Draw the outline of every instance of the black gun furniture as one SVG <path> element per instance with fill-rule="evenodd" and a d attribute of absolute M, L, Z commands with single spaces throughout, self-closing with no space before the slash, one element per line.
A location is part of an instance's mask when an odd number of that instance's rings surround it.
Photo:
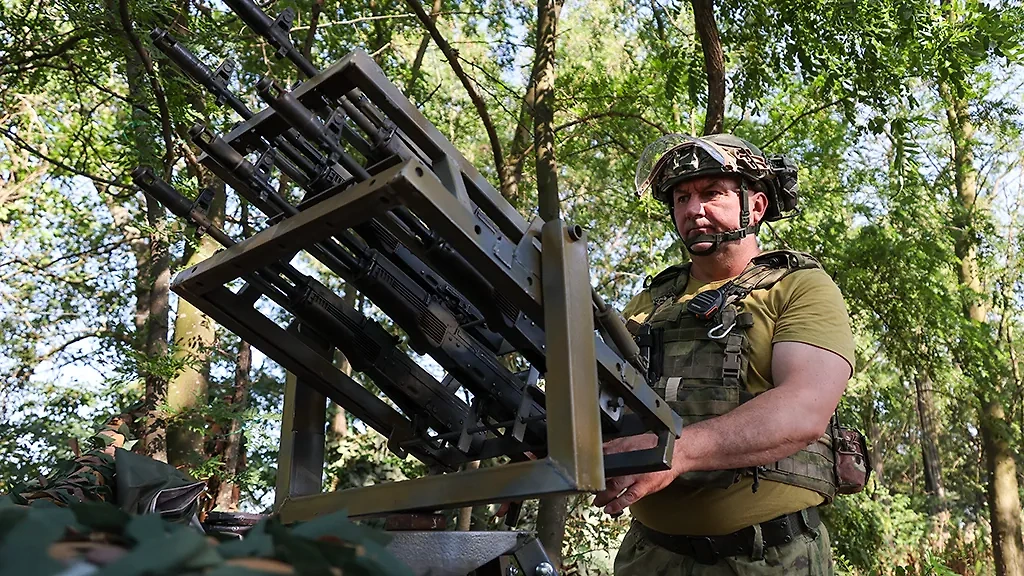
<path fill-rule="evenodd" d="M 366 53 L 356 50 L 321 72 L 296 49 L 289 38 L 290 10 L 273 19 L 249 0 L 230 0 L 225 3 L 308 79 L 288 90 L 266 77 L 253 88 L 267 108 L 253 112 L 228 87 L 234 66 L 229 60 L 212 69 L 163 29 L 151 32 L 155 45 L 191 79 L 241 116 L 242 122 L 222 136 L 197 123 L 189 135 L 202 151 L 201 162 L 267 217 L 265 229 L 237 241 L 213 225 L 206 213 L 212 193 L 205 190 L 192 202 L 144 166 L 132 173 L 136 185 L 225 248 L 175 277 L 171 289 L 288 370 L 275 507 L 285 521 L 298 521 L 343 508 L 355 517 L 392 515 L 603 489 L 606 477 L 668 468 L 681 421 L 646 382 L 647 361 L 617 316 L 590 287 L 585 230 L 559 220 L 526 222 L 388 79 Z M 422 478 L 321 494 L 326 400 L 330 398 L 384 437 L 392 453 L 421 459 L 433 473 Z M 290 263 L 303 251 L 369 300 L 402 331 L 402 339 Z M 508 538 L 507 533 L 494 533 L 492 555 L 513 554 L 529 573 L 548 573 L 543 553 L 531 538 Z M 651 431 L 660 439 L 654 449 L 603 456 L 602 441 Z M 369 390 L 333 365 L 338 350 L 380 390 Z M 458 472 L 465 462 L 507 456 L 508 464 Z M 420 366 L 406 350 L 431 357 L 444 372 L 441 378 Z M 434 547 L 438 554 L 464 545 L 447 541 Z M 453 573 L 475 569 L 460 563 Z M 279 189 L 286 176 L 292 191 Z"/>

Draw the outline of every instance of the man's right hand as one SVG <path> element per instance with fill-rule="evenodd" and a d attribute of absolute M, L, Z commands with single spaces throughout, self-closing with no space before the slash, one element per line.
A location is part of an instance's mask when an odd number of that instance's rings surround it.
<path fill-rule="evenodd" d="M 645 496 L 662 490 L 682 473 L 681 463 L 683 458 L 673 457 L 673 466 L 671 470 L 615 477 L 606 480 L 606 489 L 597 493 L 593 502 L 594 506 L 604 507 L 606 513 L 614 516 L 621 514 L 623 510 Z M 603 449 L 605 454 L 611 454 L 650 449 L 657 446 L 658 440 L 657 434 L 650 433 L 641 435 L 618 438 L 605 443 Z"/>

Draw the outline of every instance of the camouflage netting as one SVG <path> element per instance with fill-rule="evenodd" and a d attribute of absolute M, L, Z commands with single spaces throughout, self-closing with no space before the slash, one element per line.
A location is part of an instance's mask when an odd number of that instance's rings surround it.
<path fill-rule="evenodd" d="M 28 506 L 19 506 L 6 499 L 0 503 L 0 576 L 31 574 L 54 575 L 116 574 L 122 576 L 193 574 L 225 576 L 266 574 L 331 575 L 406 575 L 412 573 L 385 549 L 387 535 L 354 524 L 341 512 L 295 526 L 284 526 L 274 517 L 257 524 L 243 539 L 221 542 L 180 523 L 168 522 L 156 514 L 130 515 L 108 503 L 76 503 L 63 508 L 47 500 L 39 500 Z"/>
<path fill-rule="evenodd" d="M 25 505 L 38 500 L 46 500 L 61 506 L 84 502 L 115 502 L 115 450 L 131 444 L 131 434 L 129 430 L 130 416 L 120 415 L 108 421 L 88 442 L 93 448 L 73 460 L 60 462 L 51 474 L 14 487 L 9 497 L 14 503 Z"/>
<path fill-rule="evenodd" d="M 62 575 L 113 574 L 124 576 L 187 574 L 230 576 L 265 574 L 332 575 L 406 575 L 412 572 L 386 551 L 387 535 L 352 523 L 343 512 L 327 515 L 299 525 L 285 526 L 274 516 L 254 526 L 245 537 L 222 542 L 195 529 L 196 500 L 204 487 L 171 466 L 122 449 L 130 443 L 130 417 L 120 416 L 110 421 L 90 441 L 91 449 L 75 459 L 58 465 L 52 474 L 18 486 L 5 498 L 0 496 L 0 575 Z"/>

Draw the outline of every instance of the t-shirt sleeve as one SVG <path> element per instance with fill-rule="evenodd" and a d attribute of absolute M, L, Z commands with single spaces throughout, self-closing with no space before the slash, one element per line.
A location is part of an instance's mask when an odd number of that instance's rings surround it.
<path fill-rule="evenodd" d="M 841 292 L 834 282 L 823 270 L 800 270 L 791 274 L 781 282 L 780 305 L 772 342 L 799 342 L 809 344 L 832 352 L 844 358 L 850 365 L 853 372 L 855 365 L 855 348 L 850 319 Z"/>
<path fill-rule="evenodd" d="M 653 305 L 653 301 L 649 291 L 643 290 L 632 298 L 622 311 L 622 317 L 627 323 L 631 320 L 642 324 L 652 311 Z"/>

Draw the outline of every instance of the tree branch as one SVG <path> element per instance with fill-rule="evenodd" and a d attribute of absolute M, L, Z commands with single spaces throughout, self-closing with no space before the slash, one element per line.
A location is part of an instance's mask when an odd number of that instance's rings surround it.
<path fill-rule="evenodd" d="M 421 40 L 419 45 L 411 68 L 409 84 L 407 88 L 407 92 L 412 93 L 418 83 L 423 59 L 429 44 L 430 36 L 429 31 Z M 441 0 L 433 0 L 433 4 L 430 16 L 431 21 L 435 23 L 442 6 Z"/>
<path fill-rule="evenodd" d="M 504 161 L 501 144 L 485 103 L 476 90 L 461 65 L 458 59 L 457 51 L 453 50 L 437 28 L 418 0 L 406 0 L 407 4 L 417 15 L 447 59 L 453 71 L 460 80 L 467 91 L 484 125 L 492 150 L 496 170 L 498 174 L 504 173 Z"/>
<path fill-rule="evenodd" d="M 812 115 L 836 105 L 845 100 L 845 98 L 840 98 L 833 101 L 803 112 L 797 116 L 781 130 L 766 141 L 761 144 L 762 149 L 769 147 L 783 135 L 793 126 L 799 121 L 807 116 Z"/>
<path fill-rule="evenodd" d="M 133 30 L 126 0 L 119 0 L 119 11 L 122 27 L 129 41 L 139 56 L 146 70 L 159 112 L 165 148 L 164 167 L 164 179 L 170 181 L 173 163 L 173 131 L 171 123 L 169 110 L 163 90 L 156 75 L 154 66 L 149 54 Z"/>
<path fill-rule="evenodd" d="M 68 348 L 75 344 L 91 338 L 103 338 L 112 337 L 116 340 L 122 339 L 114 332 L 105 327 L 102 327 L 97 330 L 83 333 L 77 335 L 34 358 L 32 364 L 23 364 L 14 371 L 13 377 L 16 382 L 23 385 L 32 377 L 40 364 L 55 358 L 61 354 Z"/>
<path fill-rule="evenodd" d="M 312 3 L 308 30 L 302 45 L 301 52 L 307 59 L 311 59 L 311 50 L 313 42 L 315 38 L 320 16 L 322 12 L 324 0 L 313 0 Z"/>
<path fill-rule="evenodd" d="M 561 5 L 561 0 L 539 0 L 537 4 L 537 15 L 536 48 L 534 68 L 535 75 L 534 136 L 539 216 L 547 223 L 560 218 L 560 209 L 554 124 L 555 84 L 556 80 L 555 67 L 557 28 Z M 552 541 L 548 540 L 543 543 L 548 546 Z M 562 506 L 564 523 L 564 500 Z M 560 549 L 561 535 L 558 540 Z"/>
<path fill-rule="evenodd" d="M 43 52 L 35 53 L 17 62 L 7 61 L 0 59 L 0 69 L 13 65 L 22 70 L 26 64 L 39 60 L 44 60 L 56 57 L 66 52 L 72 48 L 79 42 L 87 37 L 87 34 L 83 33 L 68 38 L 63 42 L 56 46 L 48 52 Z M 20 52 L 28 51 L 23 48 Z"/>
<path fill-rule="evenodd" d="M 131 241 L 136 238 L 130 234 L 126 235 L 111 242 L 104 243 L 78 252 L 63 255 L 43 263 L 33 264 L 33 268 L 40 268 L 45 269 L 65 260 L 74 260 L 89 256 L 97 256 L 114 250 L 122 246 L 125 241 Z M 16 263 L 22 263 L 21 257 L 15 257 L 10 259 L 0 262 L 0 269 Z"/>
<path fill-rule="evenodd" d="M 480 71 L 488 80 L 497 84 L 506 89 L 512 97 L 516 97 L 519 95 L 509 89 L 498 79 L 493 76 L 483 67 L 461 56 L 461 54 L 456 53 L 459 60 Z M 500 108 L 511 118 L 515 118 L 515 114 L 503 104 L 500 97 L 493 91 L 486 88 L 484 84 L 477 81 L 474 76 L 470 76 L 467 71 L 467 76 L 489 96 L 494 99 Z"/>
<path fill-rule="evenodd" d="M 319 25 L 320 28 L 325 28 L 342 25 L 348 25 L 360 23 L 391 19 L 404 19 L 417 17 L 415 14 L 402 13 L 404 14 L 388 14 L 367 16 L 337 21 L 328 21 Z M 491 13 L 476 11 L 438 11 L 435 15 L 476 15 L 489 17 L 496 15 Z M 295 26 L 290 29 L 290 32 L 294 32 L 307 30 L 310 26 Z"/>
<path fill-rule="evenodd" d="M 45 161 L 61 169 L 73 174 L 87 178 L 97 183 L 131 191 L 134 192 L 134 187 L 115 181 L 102 178 L 72 167 L 48 156 L 5 128 L 0 126 L 0 133 L 8 138 L 20 148 Z"/>
<path fill-rule="evenodd" d="M 613 111 L 605 111 L 607 112 L 596 113 L 579 118 L 553 128 L 556 133 L 560 131 L 580 124 L 587 123 L 598 119 L 610 117 L 621 118 L 630 118 L 635 119 L 658 130 L 664 135 L 669 134 L 669 130 L 658 124 L 645 118 L 641 114 Z"/>
<path fill-rule="evenodd" d="M 705 62 L 705 66 L 708 85 L 708 101 L 703 132 L 704 135 L 720 133 L 724 125 L 725 101 L 725 82 L 724 57 L 717 25 L 715 20 L 713 0 L 691 0 L 694 16 L 695 29 L 700 39 Z"/>

